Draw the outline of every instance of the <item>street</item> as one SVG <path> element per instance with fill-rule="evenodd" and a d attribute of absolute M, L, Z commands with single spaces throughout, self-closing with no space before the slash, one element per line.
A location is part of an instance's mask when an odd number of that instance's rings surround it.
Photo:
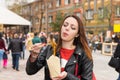
<path fill-rule="evenodd" d="M 108 65 L 108 63 L 110 59 L 111 56 L 106 56 L 102 54 L 100 53 L 102 52 L 96 51 L 97 52 L 93 53 L 94 66 L 94 70 L 97 80 L 117 80 L 118 74 L 115 70 Z"/>
<path fill-rule="evenodd" d="M 8 65 L 7 69 L 3 69 L 2 67 L 0 74 L 0 80 L 44 80 L 43 77 L 44 79 L 44 74 L 43 69 L 34 75 L 30 75 L 30 76 L 26 74 L 25 69 L 26 62 L 29 55 L 29 53 L 27 50 L 26 53 L 25 60 L 22 60 L 21 58 L 20 63 L 20 71 L 13 70 L 11 64 L 11 54 L 8 55 L 9 59 L 8 61 Z M 110 56 L 106 56 L 101 54 L 100 51 L 96 51 L 95 53 L 91 53 L 93 54 L 94 66 L 94 72 L 97 79 L 98 80 L 116 80 L 118 76 L 118 73 L 112 68 L 108 66 L 108 62 L 110 58 Z"/>

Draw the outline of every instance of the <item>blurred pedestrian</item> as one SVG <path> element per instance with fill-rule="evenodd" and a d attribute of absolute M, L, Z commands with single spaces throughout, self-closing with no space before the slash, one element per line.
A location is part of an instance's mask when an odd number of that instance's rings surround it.
<path fill-rule="evenodd" d="M 43 32 L 42 31 L 39 35 L 40 38 L 42 43 L 44 44 L 48 43 L 47 42 L 46 34 Z"/>
<path fill-rule="evenodd" d="M 53 34 L 49 34 L 48 38 L 47 39 L 47 45 L 51 45 L 53 49 L 54 50 L 56 50 L 57 43 L 55 41 L 54 35 Z M 55 52 L 57 51 L 54 51 L 54 53 Z"/>
<path fill-rule="evenodd" d="M 32 40 L 33 45 L 34 44 L 38 43 L 42 43 L 40 38 L 38 37 L 38 33 L 36 33 L 38 32 L 34 33 L 34 38 Z"/>
<path fill-rule="evenodd" d="M 25 41 L 25 46 L 28 51 L 30 51 L 32 46 L 33 46 L 32 39 L 34 38 L 34 34 L 32 33 L 28 33 Z"/>
<path fill-rule="evenodd" d="M 7 68 L 8 58 L 8 51 L 5 51 L 3 54 L 3 68 L 7 69 L 5 68 Z M 3 34 L 3 38 L 5 45 L 6 50 L 8 47 L 7 38 L 7 34 L 5 33 Z"/>
<path fill-rule="evenodd" d="M 59 32 L 57 30 L 54 35 L 55 41 L 57 43 L 58 43 L 59 37 Z"/>
<path fill-rule="evenodd" d="M 26 35 L 22 33 L 21 32 L 19 37 L 22 42 L 22 50 L 23 50 L 20 55 L 21 60 L 22 59 L 25 59 L 25 45 Z"/>
<path fill-rule="evenodd" d="M 120 59 L 120 42 L 119 42 L 113 55 L 115 58 L 119 58 Z M 119 73 L 119 76 L 117 80 L 120 80 L 120 67 L 118 68 L 114 69 Z M 120 62 L 118 63 L 119 65 L 120 66 Z M 120 61 L 120 60 L 119 60 L 119 61 Z"/>
<path fill-rule="evenodd" d="M 1 60 L 3 59 L 3 55 L 6 50 L 5 43 L 3 37 L 3 35 L 0 31 L 0 69 L 1 67 Z"/>
<path fill-rule="evenodd" d="M 22 49 L 22 42 L 19 38 L 18 34 L 16 33 L 15 32 L 14 36 L 9 45 L 8 50 L 11 50 L 12 54 L 12 68 L 16 70 L 17 71 L 19 71 L 19 60 Z"/>

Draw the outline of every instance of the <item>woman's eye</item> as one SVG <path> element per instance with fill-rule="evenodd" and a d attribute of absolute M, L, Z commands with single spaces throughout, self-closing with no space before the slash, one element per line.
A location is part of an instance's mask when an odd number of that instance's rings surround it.
<path fill-rule="evenodd" d="M 66 25 L 68 24 L 63 24 L 64 27 L 68 26 Z"/>
<path fill-rule="evenodd" d="M 72 30 L 75 30 L 77 28 L 71 27 Z"/>

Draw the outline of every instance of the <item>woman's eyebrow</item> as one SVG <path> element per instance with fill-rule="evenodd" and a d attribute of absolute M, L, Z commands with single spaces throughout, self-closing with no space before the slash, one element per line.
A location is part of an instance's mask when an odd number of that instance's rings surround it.
<path fill-rule="evenodd" d="M 71 26 L 75 26 L 77 25 L 71 24 Z"/>
<path fill-rule="evenodd" d="M 68 22 L 67 21 L 63 22 L 68 24 Z"/>
<path fill-rule="evenodd" d="M 68 25 L 68 24 L 72 26 L 76 26 L 76 25 L 68 23 L 67 21 L 63 22 Z"/>

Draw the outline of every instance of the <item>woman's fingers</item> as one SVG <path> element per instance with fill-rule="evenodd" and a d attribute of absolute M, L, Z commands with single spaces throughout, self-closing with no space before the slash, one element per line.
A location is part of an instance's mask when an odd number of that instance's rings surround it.
<path fill-rule="evenodd" d="M 37 43 L 33 45 L 31 49 L 33 52 L 38 53 L 40 52 L 40 49 L 46 44 L 39 43 Z"/>
<path fill-rule="evenodd" d="M 53 78 L 51 79 L 53 80 L 62 80 L 59 78 L 55 77 Z"/>
<path fill-rule="evenodd" d="M 64 79 L 67 75 L 67 73 L 68 72 L 64 71 L 60 73 L 59 76 L 58 76 L 54 78 L 51 79 L 53 80 L 60 80 Z"/>

